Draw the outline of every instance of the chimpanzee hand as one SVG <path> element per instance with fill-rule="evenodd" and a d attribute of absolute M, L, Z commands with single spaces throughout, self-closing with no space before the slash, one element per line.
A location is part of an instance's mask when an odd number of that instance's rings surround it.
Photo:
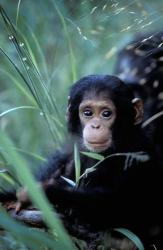
<path fill-rule="evenodd" d="M 18 213 L 24 208 L 27 208 L 31 203 L 31 201 L 28 194 L 27 188 L 24 187 L 19 190 L 18 191 L 16 195 L 17 197 L 17 203 L 15 208 L 15 212 Z M 58 180 L 53 179 L 55 178 L 51 178 L 46 181 L 42 182 L 38 184 L 45 192 L 47 188 L 48 188 L 48 186 L 58 187 L 60 185 Z"/>
<path fill-rule="evenodd" d="M 19 213 L 21 209 L 25 208 L 31 203 L 30 200 L 29 196 L 28 195 L 27 188 L 21 188 L 17 193 L 17 199 L 18 199 L 15 210 L 16 213 Z"/>

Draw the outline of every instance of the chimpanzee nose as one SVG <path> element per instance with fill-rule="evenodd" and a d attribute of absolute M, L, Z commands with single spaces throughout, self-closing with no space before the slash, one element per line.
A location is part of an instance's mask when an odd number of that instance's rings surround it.
<path fill-rule="evenodd" d="M 99 129 L 100 128 L 100 124 L 93 124 L 90 126 L 94 129 Z"/>

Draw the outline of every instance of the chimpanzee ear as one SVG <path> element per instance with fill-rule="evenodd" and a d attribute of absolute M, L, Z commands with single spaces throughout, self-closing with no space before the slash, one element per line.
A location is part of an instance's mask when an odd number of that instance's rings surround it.
<path fill-rule="evenodd" d="M 144 113 L 144 108 L 143 101 L 139 98 L 134 98 L 132 101 L 134 108 L 136 112 L 134 113 L 136 113 L 135 116 L 135 120 L 134 124 L 136 125 L 142 122 Z"/>

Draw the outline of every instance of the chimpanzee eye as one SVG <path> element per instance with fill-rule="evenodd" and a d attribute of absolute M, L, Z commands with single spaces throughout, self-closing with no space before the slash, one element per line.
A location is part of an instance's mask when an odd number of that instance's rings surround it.
<path fill-rule="evenodd" d="M 91 117 L 93 114 L 93 112 L 91 110 L 87 109 L 83 111 L 83 115 L 87 117 Z"/>
<path fill-rule="evenodd" d="M 102 117 L 107 118 L 108 118 L 112 115 L 112 111 L 108 110 L 102 112 Z"/>

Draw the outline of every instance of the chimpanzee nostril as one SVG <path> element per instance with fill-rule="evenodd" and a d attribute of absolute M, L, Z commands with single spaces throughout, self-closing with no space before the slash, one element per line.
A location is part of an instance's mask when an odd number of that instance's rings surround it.
<path fill-rule="evenodd" d="M 97 124 L 93 124 L 90 126 L 94 129 L 99 129 L 100 128 L 100 124 L 95 125 Z"/>

